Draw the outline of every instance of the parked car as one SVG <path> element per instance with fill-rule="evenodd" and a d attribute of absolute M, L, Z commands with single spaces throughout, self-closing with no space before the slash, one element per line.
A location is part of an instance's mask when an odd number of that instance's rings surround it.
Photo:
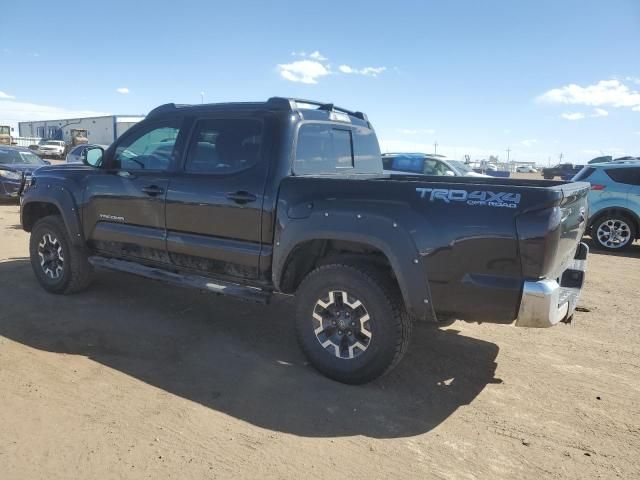
<path fill-rule="evenodd" d="M 65 295 L 88 287 L 94 267 L 108 268 L 174 284 L 266 303 L 276 293 L 295 295 L 296 313 L 292 326 L 310 363 L 325 375 L 344 383 L 364 383 L 396 366 L 408 346 L 413 322 L 433 322 L 452 317 L 481 322 L 508 323 L 531 327 L 548 327 L 571 318 L 582 285 L 588 248 L 579 242 L 584 230 L 589 184 L 444 176 L 439 177 L 383 175 L 377 136 L 366 116 L 324 103 L 273 97 L 265 102 L 158 106 L 105 150 L 95 146 L 83 154 L 83 165 L 60 165 L 38 169 L 25 191 L 21 208 L 21 224 L 30 235 L 30 258 L 35 277 L 46 291 Z"/>
<path fill-rule="evenodd" d="M 519 173 L 537 173 L 538 171 L 535 167 L 528 165 L 524 165 L 516 168 L 516 171 Z"/>
<path fill-rule="evenodd" d="M 37 150 L 37 154 L 43 157 L 53 157 L 57 158 L 62 159 L 64 155 L 66 145 L 64 141 L 54 140 L 48 140 L 40 145 Z"/>
<path fill-rule="evenodd" d="M 564 179 L 569 179 L 575 176 L 585 165 L 576 165 L 569 163 L 559 164 L 552 167 L 547 168 L 543 168 L 541 172 L 544 179 L 553 179 L 558 176 Z"/>
<path fill-rule="evenodd" d="M 587 181 L 591 183 L 591 189 L 589 193 L 589 204 L 590 218 L 587 230 L 596 246 L 604 250 L 617 251 L 629 248 L 640 235 L 640 161 L 611 162 L 598 164 L 591 164 L 585 167 L 574 177 L 574 181 Z"/>
<path fill-rule="evenodd" d="M 486 177 L 486 175 L 480 174 L 475 172 L 463 162 L 450 160 L 442 156 L 438 156 L 420 153 L 384 153 L 382 158 L 384 173 L 396 175 L 400 174 L 411 175 L 419 174 L 433 176 L 457 176 Z"/>
<path fill-rule="evenodd" d="M 50 164 L 26 148 L 1 145 L 0 148 L 0 198 L 5 199 L 19 197 L 24 187 L 26 181 L 30 179 L 33 171 L 42 166 Z"/>
<path fill-rule="evenodd" d="M 99 147 L 105 150 L 109 147 L 107 145 L 91 144 L 82 144 L 71 148 L 67 154 L 65 159 L 66 163 L 82 163 L 82 157 L 85 152 L 89 148 Z"/>

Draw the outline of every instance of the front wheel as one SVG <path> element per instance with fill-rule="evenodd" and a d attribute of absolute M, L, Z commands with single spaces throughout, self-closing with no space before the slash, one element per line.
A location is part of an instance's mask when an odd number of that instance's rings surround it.
<path fill-rule="evenodd" d="M 408 346 L 412 323 L 404 308 L 398 288 L 384 272 L 361 267 L 341 264 L 333 264 L 320 267 L 313 271 L 304 279 L 297 292 L 296 330 L 300 346 L 312 365 L 327 377 L 348 384 L 360 384 L 368 382 L 391 370 L 400 361 Z"/>
<path fill-rule="evenodd" d="M 93 269 L 87 258 L 86 252 L 80 247 L 74 245 L 70 242 L 65 225 L 61 217 L 57 215 L 51 215 L 38 220 L 31 231 L 30 244 L 30 258 L 32 267 L 37 279 L 43 288 L 51 293 L 66 294 L 78 292 L 86 288 L 90 283 Z"/>
<path fill-rule="evenodd" d="M 636 236 L 635 226 L 632 220 L 623 215 L 610 214 L 598 219 L 594 224 L 592 228 L 592 237 L 596 246 L 602 249 L 612 251 L 619 251 L 630 247 Z"/>

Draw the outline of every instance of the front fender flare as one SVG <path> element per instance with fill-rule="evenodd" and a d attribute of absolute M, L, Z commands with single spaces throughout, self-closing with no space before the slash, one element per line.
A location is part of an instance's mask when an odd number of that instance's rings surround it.
<path fill-rule="evenodd" d="M 71 241 L 74 245 L 81 246 L 84 244 L 84 240 L 78 207 L 72 194 L 65 186 L 55 182 L 50 182 L 44 181 L 43 184 L 39 184 L 31 187 L 25 191 L 21 207 L 21 224 L 26 231 L 25 213 L 29 211 L 29 204 L 41 203 L 54 205 L 60 213 L 68 232 Z"/>

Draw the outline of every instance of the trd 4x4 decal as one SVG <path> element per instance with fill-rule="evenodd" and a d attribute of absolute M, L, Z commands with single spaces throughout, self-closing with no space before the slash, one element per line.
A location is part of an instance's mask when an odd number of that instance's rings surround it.
<path fill-rule="evenodd" d="M 511 208 L 517 208 L 522 195 L 505 192 L 479 191 L 475 191 L 469 192 L 465 190 L 447 189 L 415 188 L 420 198 L 427 198 L 432 202 L 438 200 L 448 203 L 455 202 L 464 202 L 468 205 L 473 206 L 482 206 Z"/>

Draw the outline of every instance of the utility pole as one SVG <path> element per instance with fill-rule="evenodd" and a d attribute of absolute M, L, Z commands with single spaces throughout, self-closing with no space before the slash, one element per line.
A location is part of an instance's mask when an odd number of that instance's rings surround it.
<path fill-rule="evenodd" d="M 201 104 L 205 103 L 204 102 L 204 93 L 205 95 L 204 91 L 202 91 L 200 92 L 201 100 Z"/>
<path fill-rule="evenodd" d="M 436 140 L 434 143 L 434 155 L 438 154 L 437 153 L 437 148 L 438 144 Z"/>
<path fill-rule="evenodd" d="M 506 149 L 507 157 L 507 164 L 509 164 L 510 160 L 510 155 L 511 149 L 509 147 Z"/>

